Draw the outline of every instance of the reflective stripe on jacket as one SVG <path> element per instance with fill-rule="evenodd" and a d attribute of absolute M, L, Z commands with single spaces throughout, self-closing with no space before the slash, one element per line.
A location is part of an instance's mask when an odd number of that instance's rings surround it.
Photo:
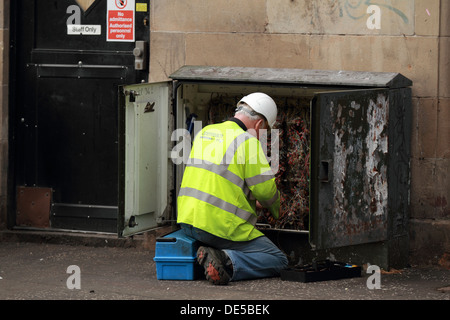
<path fill-rule="evenodd" d="M 262 149 L 260 142 L 234 122 L 228 121 L 221 124 L 210 125 L 204 128 L 195 138 L 188 163 L 186 167 L 178 197 L 178 223 L 185 223 L 208 232 L 222 238 L 234 241 L 247 241 L 258 237 L 263 234 L 255 228 L 257 217 L 255 212 L 257 199 L 265 207 L 269 209 L 274 217 L 278 219 L 280 200 L 273 173 Z"/>

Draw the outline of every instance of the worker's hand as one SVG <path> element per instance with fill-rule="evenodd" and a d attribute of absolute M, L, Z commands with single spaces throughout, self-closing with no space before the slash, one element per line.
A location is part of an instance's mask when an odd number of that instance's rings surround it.
<path fill-rule="evenodd" d="M 260 210 L 264 208 L 260 203 L 259 201 L 256 201 L 256 208 Z"/>

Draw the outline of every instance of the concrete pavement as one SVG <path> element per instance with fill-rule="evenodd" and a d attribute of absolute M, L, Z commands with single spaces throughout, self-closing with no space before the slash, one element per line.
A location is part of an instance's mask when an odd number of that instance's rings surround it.
<path fill-rule="evenodd" d="M 247 301 L 286 300 L 450 300 L 450 270 L 431 267 L 427 268 L 410 267 L 397 274 L 381 274 L 381 288 L 369 290 L 367 286 L 369 274 L 365 274 L 360 278 L 311 283 L 304 283 L 283 281 L 279 278 L 263 279 L 230 283 L 226 286 L 213 286 L 204 280 L 188 281 L 160 281 L 156 279 L 156 266 L 153 260 L 154 248 L 130 244 L 110 246 L 116 236 L 104 235 L 96 236 L 96 244 L 92 245 L 84 240 L 79 242 L 63 243 L 56 241 L 51 237 L 46 242 L 34 241 L 30 238 L 16 237 L 12 231 L 7 235 L 0 236 L 0 299 L 5 300 L 190 300 L 243 300 Z M 77 284 L 73 277 L 74 273 L 70 266 L 79 266 L 79 289 L 73 287 Z"/>

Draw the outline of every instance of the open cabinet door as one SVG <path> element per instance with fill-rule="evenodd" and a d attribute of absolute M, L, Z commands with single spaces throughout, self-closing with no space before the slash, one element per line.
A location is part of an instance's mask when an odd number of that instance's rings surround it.
<path fill-rule="evenodd" d="M 389 98 L 388 89 L 370 89 L 362 90 L 317 93 L 312 102 L 312 129 L 311 190 L 310 242 L 315 249 L 324 249 L 382 241 L 388 238 L 388 166 L 389 148 L 388 144 Z"/>
<path fill-rule="evenodd" d="M 157 226 L 161 222 L 167 206 L 168 170 L 168 133 L 169 83 L 140 84 L 124 86 L 119 89 L 119 210 L 118 236 L 128 236 L 146 231 Z"/>

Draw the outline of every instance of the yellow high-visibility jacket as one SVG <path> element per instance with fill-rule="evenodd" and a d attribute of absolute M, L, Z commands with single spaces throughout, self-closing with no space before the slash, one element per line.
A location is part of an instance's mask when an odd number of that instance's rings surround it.
<path fill-rule="evenodd" d="M 222 238 L 234 241 L 248 241 L 264 235 L 254 227 L 258 218 L 255 212 L 257 200 L 270 211 L 274 218 L 278 219 L 280 204 L 280 197 L 275 182 L 275 178 L 259 141 L 242 128 L 246 127 L 237 118 L 231 121 L 207 126 L 195 137 L 189 159 L 185 169 L 177 202 L 178 215 L 177 222 L 188 224 Z"/>

